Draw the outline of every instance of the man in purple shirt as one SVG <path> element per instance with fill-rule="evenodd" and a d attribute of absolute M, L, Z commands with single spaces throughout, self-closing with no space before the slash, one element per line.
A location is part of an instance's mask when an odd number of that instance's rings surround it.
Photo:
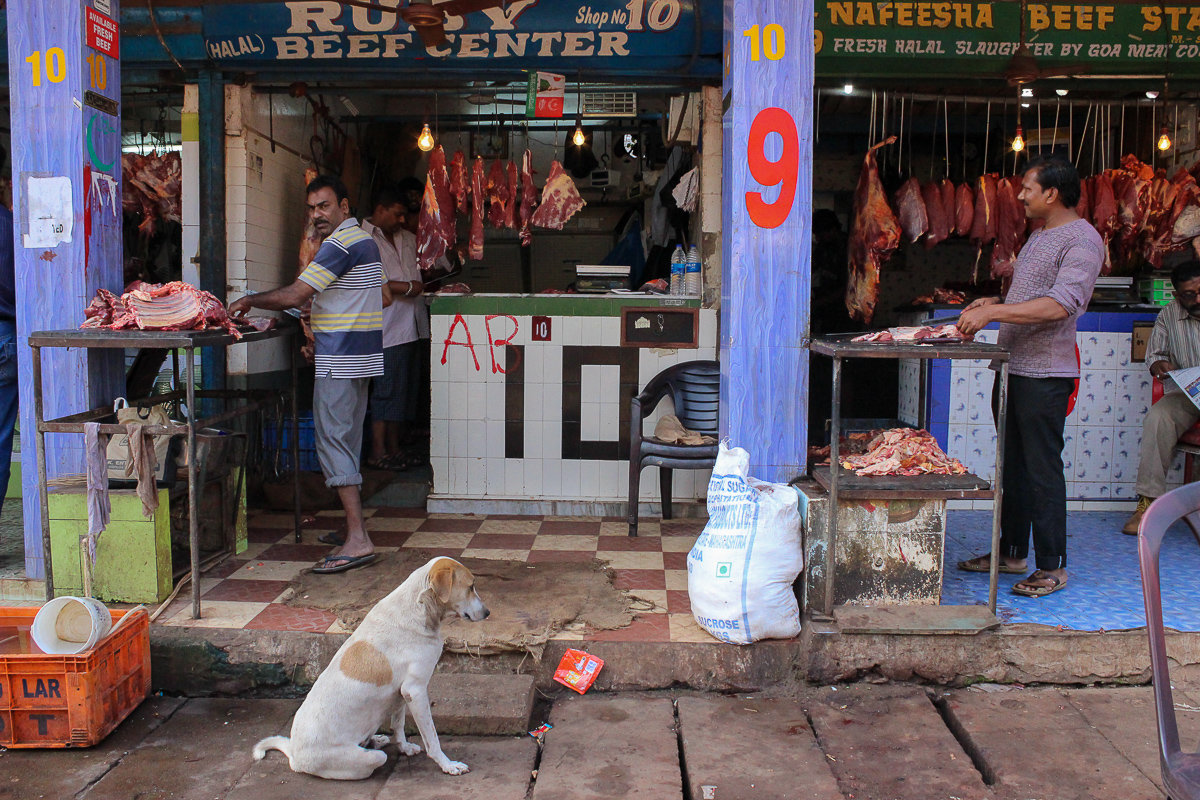
<path fill-rule="evenodd" d="M 1075 349 L 1077 317 L 1085 310 L 1105 257 L 1103 241 L 1094 228 L 1074 212 L 1080 197 L 1080 181 L 1075 167 L 1066 159 L 1051 157 L 1031 162 L 1024 173 L 1020 194 L 1028 218 L 1044 220 L 1043 227 L 1031 234 L 1018 257 L 1007 296 L 978 299 L 965 308 L 957 326 L 971 336 L 994 321 L 1000 323 L 997 343 L 1010 350 L 1007 423 L 1005 432 L 1000 572 L 1024 573 L 1032 530 L 1037 569 L 1013 587 L 1014 594 L 1036 597 L 1050 594 L 1066 585 L 1066 487 L 1062 454 L 1068 400 L 1079 372 Z M 958 563 L 961 570 L 988 572 L 988 554 Z M 999 386 L 992 391 L 994 410 Z"/>

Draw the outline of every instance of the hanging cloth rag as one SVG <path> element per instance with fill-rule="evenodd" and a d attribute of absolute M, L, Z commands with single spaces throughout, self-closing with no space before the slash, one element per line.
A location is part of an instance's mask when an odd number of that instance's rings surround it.
<path fill-rule="evenodd" d="M 693 167 L 680 178 L 678 183 L 672 191 L 672 196 L 680 210 L 690 213 L 694 212 L 696 208 L 699 190 L 699 175 L 698 168 Z"/>
<path fill-rule="evenodd" d="M 153 516 L 159 505 L 156 477 L 156 460 L 153 442 L 153 438 L 144 434 L 144 425 L 139 422 L 130 422 L 125 425 L 131 457 L 125 468 L 126 476 L 137 474 L 137 494 L 142 503 L 143 515 L 148 518 Z"/>
<path fill-rule="evenodd" d="M 100 433 L 100 424 L 93 422 L 84 424 L 85 443 L 88 526 L 88 548 L 90 561 L 95 562 L 97 536 L 105 530 L 110 520 L 111 508 L 108 490 L 107 453 L 107 443 L 108 437 Z"/>

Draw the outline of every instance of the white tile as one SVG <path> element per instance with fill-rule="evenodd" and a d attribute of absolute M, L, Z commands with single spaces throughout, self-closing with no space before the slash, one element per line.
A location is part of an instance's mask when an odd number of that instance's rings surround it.
<path fill-rule="evenodd" d="M 503 496 L 505 492 L 504 459 L 500 458 L 488 458 L 483 460 L 486 486 L 485 494 L 489 496 Z"/>
<path fill-rule="evenodd" d="M 619 407 L 614 403 L 600 404 L 599 439 L 605 441 L 616 441 L 620 439 L 620 414 Z"/>
<path fill-rule="evenodd" d="M 486 435 L 486 445 L 485 454 L 488 459 L 503 459 L 505 452 L 505 426 L 503 421 L 488 421 L 485 423 Z"/>
<path fill-rule="evenodd" d="M 542 428 L 540 422 L 531 422 L 527 420 L 524 426 L 524 456 L 528 459 L 538 459 L 542 458 L 543 449 L 542 436 Z"/>
<path fill-rule="evenodd" d="M 546 344 L 541 347 L 543 363 L 543 378 L 547 384 L 562 385 L 562 347 L 558 345 Z"/>
<path fill-rule="evenodd" d="M 467 392 L 467 419 L 472 420 L 482 420 L 486 419 L 487 402 L 487 385 L 483 382 L 477 382 L 468 385 Z"/>
<path fill-rule="evenodd" d="M 580 466 L 580 492 L 582 497 L 589 498 L 600 496 L 599 486 L 600 462 L 593 460 L 582 460 L 578 462 Z"/>
<path fill-rule="evenodd" d="M 431 384 L 431 403 L 430 414 L 432 420 L 446 419 L 449 412 L 448 402 L 449 396 L 450 386 L 447 382 L 440 380 L 434 380 Z"/>
<path fill-rule="evenodd" d="M 531 458 L 527 457 L 524 461 L 523 465 L 524 471 L 524 490 L 525 494 L 531 497 L 537 497 L 542 495 L 542 460 L 539 458 Z"/>
<path fill-rule="evenodd" d="M 466 455 L 475 458 L 480 458 L 486 456 L 487 442 L 487 423 L 482 420 L 468 420 L 466 425 L 467 429 L 467 439 L 466 443 L 467 449 Z"/>
<path fill-rule="evenodd" d="M 467 494 L 473 497 L 480 497 L 486 495 L 486 467 L 484 459 L 480 458 L 471 458 L 467 460 Z"/>
<path fill-rule="evenodd" d="M 449 458 L 442 456 L 431 456 L 430 461 L 433 473 L 434 486 L 432 491 L 439 494 L 447 492 L 449 487 Z"/>
<path fill-rule="evenodd" d="M 620 342 L 620 318 L 615 316 L 600 317 L 600 327 L 601 343 L 607 346 L 619 346 Z"/>
<path fill-rule="evenodd" d="M 712 313 L 708 310 L 702 309 L 700 313 L 699 332 L 699 345 L 702 350 L 715 350 L 717 343 L 717 318 L 715 313 Z"/>
<path fill-rule="evenodd" d="M 577 498 L 581 496 L 581 462 L 574 460 L 559 461 L 561 473 L 561 495 L 565 498 Z"/>
<path fill-rule="evenodd" d="M 616 403 L 619 399 L 620 366 L 616 365 L 602 365 L 598 367 L 600 383 L 597 400 L 602 403 Z"/>
<path fill-rule="evenodd" d="M 523 417 L 526 422 L 533 421 L 540 421 L 543 417 L 543 413 L 544 403 L 543 399 L 544 385 L 526 383 L 524 390 L 524 402 Z"/>
<path fill-rule="evenodd" d="M 449 434 L 450 422 L 443 419 L 432 419 L 430 425 L 430 453 L 431 457 L 439 456 L 444 457 L 449 456 Z"/>
<path fill-rule="evenodd" d="M 544 390 L 542 394 L 542 418 L 546 421 L 560 422 L 562 419 L 562 408 L 563 400 L 561 383 L 544 384 Z"/>
<path fill-rule="evenodd" d="M 561 329 L 562 333 L 559 339 L 560 344 L 564 346 L 576 346 L 582 344 L 582 327 L 581 318 L 577 317 L 565 317 L 561 319 Z"/>
<path fill-rule="evenodd" d="M 601 441 L 600 416 L 601 404 L 593 402 L 582 402 L 581 407 L 581 421 L 580 435 L 582 441 Z"/>
<path fill-rule="evenodd" d="M 603 317 L 588 316 L 578 317 L 580 325 L 580 335 L 579 344 L 585 346 L 600 346 L 604 344 L 602 323 Z"/>
<path fill-rule="evenodd" d="M 601 383 L 601 378 L 600 367 L 596 365 L 583 365 L 581 371 L 581 385 L 580 389 L 582 402 L 598 402 Z"/>
<path fill-rule="evenodd" d="M 503 380 L 491 380 L 486 385 L 486 404 L 485 419 L 503 422 L 505 418 L 506 404 L 505 385 Z"/>
<path fill-rule="evenodd" d="M 519 498 L 525 495 L 524 482 L 524 469 L 523 460 L 505 459 L 504 464 L 504 494 L 509 497 Z"/>
<path fill-rule="evenodd" d="M 547 458 L 542 461 L 542 493 L 547 496 L 557 497 L 561 495 L 561 460 Z"/>
<path fill-rule="evenodd" d="M 626 485 L 620 481 L 620 471 L 621 463 L 604 461 L 600 462 L 599 486 L 599 497 L 610 499 L 618 499 L 625 495 Z"/>
<path fill-rule="evenodd" d="M 448 454 L 450 458 L 460 458 L 465 457 L 469 454 L 468 435 L 467 425 L 463 421 L 451 422 L 449 428 L 449 443 Z"/>
<path fill-rule="evenodd" d="M 526 348 L 525 353 L 525 380 L 526 386 L 540 384 L 544 382 L 543 371 L 543 352 L 544 348 L 531 346 Z"/>
<path fill-rule="evenodd" d="M 548 459 L 562 459 L 562 422 L 545 421 L 541 423 L 542 435 L 542 457 Z"/>

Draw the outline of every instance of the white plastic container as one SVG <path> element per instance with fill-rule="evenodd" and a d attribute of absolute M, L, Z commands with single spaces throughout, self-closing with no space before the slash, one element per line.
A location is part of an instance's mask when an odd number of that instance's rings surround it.
<path fill-rule="evenodd" d="M 46 654 L 71 655 L 82 653 L 94 648 L 112 629 L 112 616 L 106 606 L 95 598 L 67 596 L 51 599 L 37 613 L 31 626 L 30 633 L 37 647 Z"/>

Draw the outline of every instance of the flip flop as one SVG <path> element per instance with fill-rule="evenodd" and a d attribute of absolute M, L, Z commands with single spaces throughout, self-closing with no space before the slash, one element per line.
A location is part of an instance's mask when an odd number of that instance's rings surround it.
<path fill-rule="evenodd" d="M 979 556 L 974 558 L 957 562 L 958 569 L 964 571 L 982 573 L 988 573 L 990 569 L 989 562 L 987 556 Z M 1010 574 L 1023 574 L 1026 568 L 1007 566 L 1002 560 L 998 567 L 999 573 Z"/>
<path fill-rule="evenodd" d="M 378 557 L 375 552 L 357 557 L 335 555 L 326 556 L 321 563 L 326 564 L 340 562 L 346 562 L 337 566 L 323 566 L 311 568 L 311 572 L 318 574 L 330 574 L 337 573 L 368 565 Z"/>
<path fill-rule="evenodd" d="M 1059 578 L 1041 570 L 1036 570 L 1023 580 L 1014 585 L 1012 589 L 1014 594 L 1030 597 L 1042 597 L 1064 588 L 1067 582 L 1066 578 Z M 1033 586 L 1028 583 L 1032 581 L 1050 581 L 1050 586 Z"/>
<path fill-rule="evenodd" d="M 325 532 L 317 537 L 317 541 L 321 543 L 333 546 L 340 546 L 345 543 L 346 535 L 346 530 L 344 528 Z"/>

